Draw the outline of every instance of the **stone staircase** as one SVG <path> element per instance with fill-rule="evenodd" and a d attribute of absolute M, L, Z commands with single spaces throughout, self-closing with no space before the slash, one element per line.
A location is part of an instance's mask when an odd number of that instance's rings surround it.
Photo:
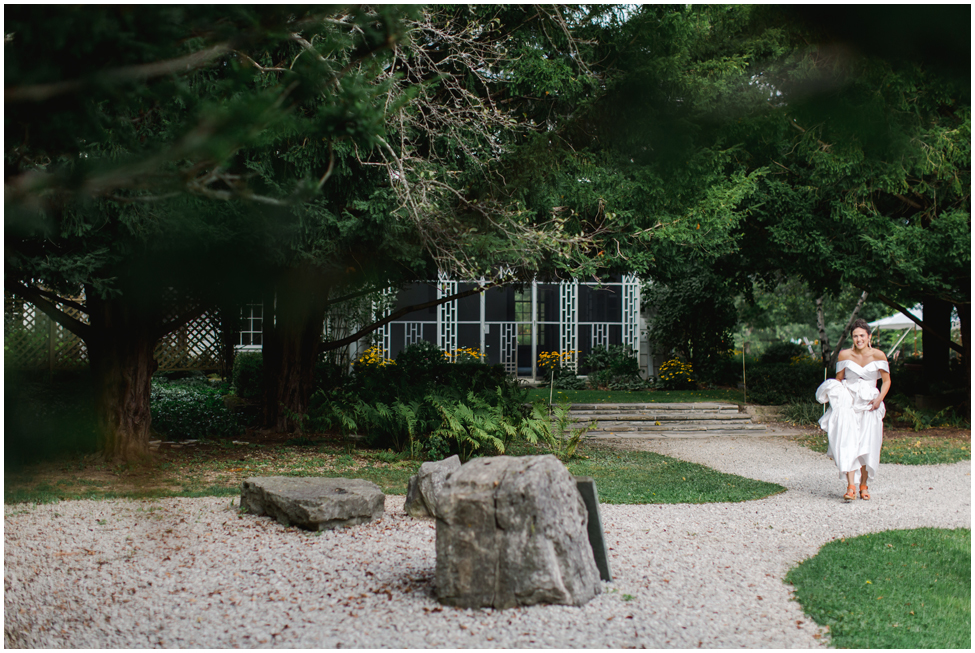
<path fill-rule="evenodd" d="M 593 438 L 690 438 L 722 436 L 761 436 L 770 434 L 765 425 L 753 423 L 749 415 L 740 411 L 737 405 L 718 403 L 688 403 L 608 404 L 573 404 L 570 413 L 581 424 L 594 423 L 594 428 L 586 436 Z"/>

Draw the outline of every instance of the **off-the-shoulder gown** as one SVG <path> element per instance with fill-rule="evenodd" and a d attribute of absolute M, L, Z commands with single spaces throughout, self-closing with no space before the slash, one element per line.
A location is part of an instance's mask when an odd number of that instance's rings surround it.
<path fill-rule="evenodd" d="M 856 471 L 855 482 L 859 482 L 861 466 L 866 466 L 870 480 L 876 478 L 883 436 L 883 419 L 886 408 L 882 402 L 876 410 L 870 411 L 871 403 L 879 394 L 877 383 L 882 371 L 890 373 L 887 361 L 872 361 L 863 367 L 852 361 L 846 360 L 837 362 L 836 371 L 845 370 L 843 381 L 832 379 L 826 381 L 817 389 L 816 396 L 819 403 L 829 403 L 829 407 L 819 422 L 822 429 L 827 432 L 829 444 L 827 456 L 836 462 L 841 480 L 846 478 L 846 472 Z"/>

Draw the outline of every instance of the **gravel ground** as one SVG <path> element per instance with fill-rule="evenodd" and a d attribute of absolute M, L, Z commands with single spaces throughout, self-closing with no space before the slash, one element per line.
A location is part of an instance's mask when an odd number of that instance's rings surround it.
<path fill-rule="evenodd" d="M 379 522 L 316 535 L 282 527 L 268 519 L 240 514 L 228 498 L 89 501 L 72 501 L 37 506 L 5 505 L 4 597 L 5 647 L 86 648 L 196 647 L 505 648 L 645 647 L 652 648 L 810 648 L 827 646 L 829 637 L 801 612 L 783 578 L 788 569 L 832 539 L 903 527 L 971 527 L 971 462 L 934 466 L 882 465 L 879 479 L 871 485 L 873 500 L 845 504 L 839 499 L 844 489 L 830 460 L 781 437 L 622 441 L 617 446 L 652 450 L 736 474 L 781 483 L 789 491 L 763 500 L 734 504 L 623 506 L 601 506 L 614 577 L 599 596 L 584 607 L 538 606 L 500 611 L 444 608 L 433 597 L 435 524 L 405 517 L 402 497 L 387 497 L 385 517 Z"/>

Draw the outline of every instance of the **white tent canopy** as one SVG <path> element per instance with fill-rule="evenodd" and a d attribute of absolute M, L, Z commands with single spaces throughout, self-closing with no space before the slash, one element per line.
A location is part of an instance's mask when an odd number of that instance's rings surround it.
<path fill-rule="evenodd" d="M 898 313 L 893 316 L 888 317 L 868 323 L 872 330 L 878 329 L 891 330 L 918 329 L 918 325 L 903 313 Z M 917 305 L 909 311 L 920 320 L 923 320 L 923 311 L 921 305 Z"/>

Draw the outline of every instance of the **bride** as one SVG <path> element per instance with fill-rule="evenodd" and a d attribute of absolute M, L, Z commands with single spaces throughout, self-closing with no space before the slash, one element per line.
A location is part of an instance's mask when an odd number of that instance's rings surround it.
<path fill-rule="evenodd" d="M 826 455 L 837 463 L 840 478 L 846 477 L 848 485 L 844 500 L 851 501 L 856 499 L 856 483 L 859 478 L 860 499 L 870 500 L 867 483 L 868 477 L 876 478 L 883 436 L 884 398 L 888 393 L 891 383 L 887 359 L 883 351 L 870 347 L 870 330 L 865 320 L 857 319 L 852 325 L 853 348 L 840 351 L 836 367 L 836 378 L 824 382 L 817 390 L 816 397 L 820 404 L 829 402 L 830 406 L 819 422 L 822 429 L 828 433 L 829 446 Z M 877 378 L 882 379 L 881 389 L 877 389 Z"/>

